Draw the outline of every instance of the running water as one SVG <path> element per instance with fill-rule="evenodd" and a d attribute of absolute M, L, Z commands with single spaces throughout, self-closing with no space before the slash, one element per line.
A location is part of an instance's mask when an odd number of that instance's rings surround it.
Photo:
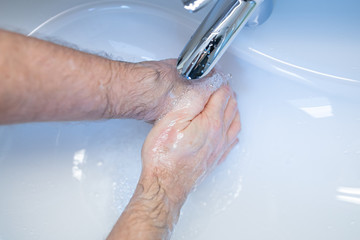
<path fill-rule="evenodd" d="M 192 81 L 184 80 L 186 82 L 182 85 L 185 87 L 179 87 L 175 89 L 169 93 L 169 98 L 171 99 L 171 103 L 169 103 L 163 108 L 165 109 L 163 113 L 157 120 L 158 121 L 164 117 L 167 113 L 181 110 L 189 108 L 194 108 L 194 105 L 204 106 L 210 95 L 223 85 L 227 85 L 231 77 L 230 75 L 226 75 L 220 72 L 215 72 L 210 76 L 204 78 L 204 79 Z"/>

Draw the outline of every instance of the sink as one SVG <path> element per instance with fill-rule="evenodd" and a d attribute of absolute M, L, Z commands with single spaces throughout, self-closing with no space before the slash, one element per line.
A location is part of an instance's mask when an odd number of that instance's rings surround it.
<path fill-rule="evenodd" d="M 360 104 L 359 44 L 349 36 L 359 36 L 359 30 L 351 28 L 350 23 L 343 29 L 335 28 L 333 37 L 328 40 L 310 26 L 325 26 L 327 14 L 314 14 L 321 8 L 316 3 L 307 11 L 301 25 L 300 14 L 285 14 L 287 9 L 305 9 L 306 1 L 292 2 L 277 0 L 271 19 L 260 26 L 243 30 L 219 63 L 219 67 L 226 73 L 232 75 L 231 84 L 237 93 L 243 126 L 239 145 L 232 151 L 227 160 L 208 177 L 190 196 L 184 206 L 172 239 L 214 240 L 219 239 L 288 239 L 297 240 L 338 239 L 357 240 L 360 233 Z M 0 126 L 0 239 L 104 239 L 130 199 L 141 170 L 140 148 L 152 125 L 134 120 L 107 120 L 109 121 L 34 123 Z M 118 0 L 82 4 L 54 16 L 34 30 L 31 35 L 114 59 L 130 61 L 154 60 L 177 57 L 200 21 L 201 16 L 193 15 L 181 10 L 181 1 L 133 1 Z M 354 20 L 353 27 L 360 19 L 351 8 L 348 14 L 337 15 Z M 334 68 L 324 46 L 325 42 L 332 50 L 330 56 L 340 61 Z M 290 47 L 295 38 L 297 48 Z M 326 4 L 330 16 L 333 10 Z M 337 9 L 346 12 L 345 6 Z M 289 24 L 282 23 L 287 18 Z M 357 6 L 356 1 L 349 1 Z"/>

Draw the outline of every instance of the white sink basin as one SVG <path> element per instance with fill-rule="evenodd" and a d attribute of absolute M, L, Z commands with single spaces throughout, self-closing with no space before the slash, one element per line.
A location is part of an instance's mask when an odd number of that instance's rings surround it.
<path fill-rule="evenodd" d="M 354 62 L 359 55 L 346 58 L 339 49 L 334 49 L 334 56 L 342 60 L 340 66 L 331 73 L 328 56 L 315 51 L 320 44 L 321 39 L 314 39 L 314 48 L 305 53 L 297 50 L 308 45 L 299 39 L 299 47 L 292 52 L 285 35 L 278 37 L 270 32 L 271 27 L 277 33 L 284 33 L 279 23 L 286 9 L 275 7 L 273 15 L 264 25 L 254 29 L 245 29 L 219 63 L 224 71 L 233 75 L 231 84 L 238 94 L 243 126 L 239 144 L 224 163 L 191 195 L 184 207 L 172 239 L 208 239 L 300 240 L 337 239 L 358 240 L 360 232 L 360 95 L 358 63 Z M 140 148 L 152 125 L 132 120 L 109 120 L 111 121 L 56 123 L 33 123 L 0 127 L 0 240 L 17 239 L 104 239 L 131 196 L 141 170 Z M 196 27 L 197 17 L 189 18 L 189 14 L 179 10 L 179 2 L 159 7 L 160 0 L 149 3 L 138 1 L 114 1 L 80 6 L 54 17 L 35 30 L 32 34 L 72 45 L 99 54 L 109 54 L 112 58 L 130 61 L 137 61 L 177 57 Z M 309 56 L 308 62 L 326 60 L 327 64 L 317 64 L 304 65 L 303 56 Z M 331 40 L 328 44 L 337 44 L 342 41 L 351 42 L 346 34 L 346 39 Z M 359 44 L 353 43 L 354 52 L 358 54 Z M 282 42 L 275 48 L 272 44 L 278 40 Z M 279 0 L 276 4 L 288 5 Z"/>

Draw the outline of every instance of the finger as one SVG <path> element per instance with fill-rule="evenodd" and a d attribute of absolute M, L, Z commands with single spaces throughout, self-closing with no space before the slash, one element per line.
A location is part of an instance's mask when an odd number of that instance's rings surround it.
<path fill-rule="evenodd" d="M 226 131 L 226 133 L 229 128 L 235 117 L 238 111 L 237 102 L 234 95 L 232 95 L 229 100 L 227 106 L 225 110 L 224 117 L 224 122 Z"/>
<path fill-rule="evenodd" d="M 237 138 L 236 138 L 227 149 L 224 153 L 223 155 L 218 162 L 217 165 L 219 165 L 226 160 L 226 159 L 228 155 L 235 146 L 239 143 L 239 139 Z"/>
<path fill-rule="evenodd" d="M 234 90 L 233 94 L 234 92 L 234 96 L 237 101 L 238 99 L 238 95 Z"/>
<path fill-rule="evenodd" d="M 205 107 L 204 111 L 203 112 L 207 114 L 207 116 L 211 118 L 212 119 L 216 118 L 214 119 L 222 120 L 224 115 L 225 109 L 229 100 L 231 95 L 231 91 L 229 87 L 230 86 L 222 86 L 216 91 L 212 94 L 208 102 Z"/>
<path fill-rule="evenodd" d="M 240 115 L 238 109 L 235 116 L 235 117 L 232 122 L 227 132 L 227 141 L 229 142 L 233 142 L 235 138 L 236 138 L 239 133 L 241 129 Z"/>

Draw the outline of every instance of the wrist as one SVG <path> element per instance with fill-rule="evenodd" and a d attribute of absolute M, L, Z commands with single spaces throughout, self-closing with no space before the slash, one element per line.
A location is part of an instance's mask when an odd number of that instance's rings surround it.
<path fill-rule="evenodd" d="M 98 82 L 98 88 L 102 93 L 104 101 L 103 106 L 104 106 L 103 111 L 101 118 L 109 119 L 116 118 L 121 118 L 123 114 L 119 111 L 122 109 L 118 106 L 123 104 L 122 99 L 119 99 L 118 95 L 121 96 L 125 92 L 122 85 L 126 85 L 126 81 L 129 74 L 127 73 L 129 68 L 126 62 L 117 61 L 106 59 L 106 73 L 107 71 L 106 77 Z"/>
<path fill-rule="evenodd" d="M 175 224 L 178 218 L 181 205 L 175 204 L 170 201 L 165 191 L 158 182 L 156 178 L 149 178 L 142 175 L 132 198 L 111 232 L 107 239 L 109 240 L 116 239 L 169 239 Z"/>
<path fill-rule="evenodd" d="M 151 169 L 143 169 L 143 171 L 139 181 L 139 184 L 143 185 L 145 189 L 149 194 L 152 192 L 154 193 L 157 188 L 160 194 L 164 194 L 166 199 L 168 203 L 173 209 L 178 209 L 180 212 L 180 209 L 184 203 L 190 191 L 186 191 L 185 186 L 186 184 L 182 182 L 178 182 L 178 177 L 174 174 L 164 169 L 156 168 Z"/>
<path fill-rule="evenodd" d="M 106 113 L 104 116 L 107 118 L 132 118 L 149 121 L 155 120 L 161 113 L 165 105 L 166 100 L 171 89 L 171 83 L 161 78 L 162 74 L 156 63 L 150 62 L 132 63 L 124 62 L 113 61 L 109 64 L 111 73 L 110 83 L 107 89 L 107 96 Z"/>
<path fill-rule="evenodd" d="M 168 239 L 170 236 L 178 219 L 180 210 L 182 204 L 172 202 L 168 197 L 166 192 L 159 183 L 156 178 L 150 178 L 142 176 L 139 181 L 138 185 L 131 200 L 122 214 L 117 224 L 123 228 L 118 231 L 124 239 L 131 238 L 132 232 L 136 231 L 137 239 Z M 123 227 L 127 225 L 129 227 Z"/>
<path fill-rule="evenodd" d="M 142 174 L 135 192 L 134 197 L 135 202 L 138 199 L 149 212 L 149 215 L 155 216 L 157 217 L 152 218 L 156 221 L 166 223 L 172 230 L 172 225 L 176 224 L 179 214 L 180 210 L 186 198 L 177 198 L 173 196 L 169 189 L 163 186 L 161 180 L 157 176 L 153 175 L 148 175 Z"/>

